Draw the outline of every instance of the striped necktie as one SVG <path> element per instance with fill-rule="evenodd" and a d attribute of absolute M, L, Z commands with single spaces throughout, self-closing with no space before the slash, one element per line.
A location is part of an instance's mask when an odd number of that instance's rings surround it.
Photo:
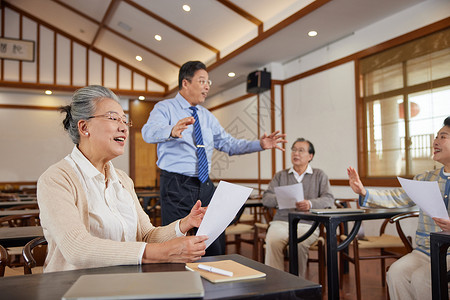
<path fill-rule="evenodd" d="M 203 183 L 207 181 L 208 177 L 208 163 L 206 155 L 205 147 L 203 141 L 201 129 L 199 119 L 197 113 L 198 108 L 193 106 L 189 107 L 193 112 L 191 113 L 195 120 L 194 127 L 194 136 L 197 149 L 198 165 L 198 179 Z"/>

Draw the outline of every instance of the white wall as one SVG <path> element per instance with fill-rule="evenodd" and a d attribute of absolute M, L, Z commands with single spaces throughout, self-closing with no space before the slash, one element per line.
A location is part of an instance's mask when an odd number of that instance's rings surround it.
<path fill-rule="evenodd" d="M 62 126 L 63 115 L 55 110 L 23 109 L 10 108 L 0 108 L 0 128 L 2 140 L 0 150 L 0 182 L 36 181 L 47 168 L 61 159 L 71 152 L 74 145 Z M 0 104 L 27 105 L 56 107 L 69 104 L 71 99 L 70 95 L 49 96 L 30 93 L 10 93 L 0 92 Z M 115 159 L 112 163 L 117 167 L 129 173 L 129 151 L 127 147 L 124 155 Z M 124 110 L 128 110 L 128 101 L 121 100 Z"/>

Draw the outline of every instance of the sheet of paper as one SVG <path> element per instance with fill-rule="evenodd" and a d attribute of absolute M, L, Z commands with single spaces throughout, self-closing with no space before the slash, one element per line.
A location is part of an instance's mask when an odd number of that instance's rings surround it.
<path fill-rule="evenodd" d="M 436 217 L 440 218 L 449 219 L 448 213 L 442 198 L 442 196 L 437 182 L 433 181 L 424 181 L 410 180 L 398 177 L 397 177 L 402 187 L 410 198 L 427 214 L 432 217 Z"/>
<path fill-rule="evenodd" d="M 229 183 L 224 181 L 220 181 L 211 200 L 205 215 L 200 225 L 196 235 L 206 235 L 210 238 L 206 241 L 206 245 L 208 248 L 226 228 L 229 225 L 248 198 L 253 189 L 251 188 Z"/>
<path fill-rule="evenodd" d="M 276 187 L 274 188 L 278 204 L 278 208 L 281 209 L 287 209 L 296 208 L 295 203 L 304 200 L 303 186 L 301 182 L 296 184 Z"/>

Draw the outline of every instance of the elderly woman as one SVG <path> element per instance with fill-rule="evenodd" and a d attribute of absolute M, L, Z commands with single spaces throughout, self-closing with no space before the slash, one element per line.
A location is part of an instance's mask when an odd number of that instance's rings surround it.
<path fill-rule="evenodd" d="M 45 272 L 117 265 L 165 262 L 191 262 L 199 259 L 205 252 L 205 244 L 206 236 L 184 236 L 189 229 L 199 226 L 206 210 L 198 200 L 188 216 L 163 227 L 153 226 L 141 206 L 135 192 L 132 180 L 122 171 L 114 168 L 111 159 L 123 154 L 131 123 L 127 119 L 116 95 L 107 88 L 100 86 L 89 86 L 75 91 L 71 104 L 60 109 L 66 114 L 63 124 L 75 145 L 71 153 L 43 173 L 38 182 L 37 193 L 41 222 L 48 245 L 48 252 L 44 267 Z"/>

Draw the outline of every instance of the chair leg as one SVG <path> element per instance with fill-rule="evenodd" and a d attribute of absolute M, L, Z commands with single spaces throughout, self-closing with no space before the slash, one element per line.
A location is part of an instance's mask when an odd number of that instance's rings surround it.
<path fill-rule="evenodd" d="M 356 284 L 357 296 L 357 300 L 361 300 L 361 291 L 360 274 L 360 270 L 359 251 L 358 242 L 356 238 L 353 242 L 354 257 L 355 275 Z"/>
<path fill-rule="evenodd" d="M 382 258 L 381 261 L 381 279 L 382 287 L 385 287 L 386 285 L 386 263 L 384 258 Z M 385 254 L 384 253 L 383 249 L 381 249 L 380 252 L 381 255 Z"/>
<path fill-rule="evenodd" d="M 323 244 L 319 242 L 318 249 L 318 256 L 319 282 L 322 286 L 322 295 L 324 294 L 326 290 L 325 267 L 326 266 L 325 259 L 325 248 Z"/>
<path fill-rule="evenodd" d="M 235 237 L 236 253 L 240 254 L 241 252 L 241 236 L 240 234 L 236 234 Z"/>

